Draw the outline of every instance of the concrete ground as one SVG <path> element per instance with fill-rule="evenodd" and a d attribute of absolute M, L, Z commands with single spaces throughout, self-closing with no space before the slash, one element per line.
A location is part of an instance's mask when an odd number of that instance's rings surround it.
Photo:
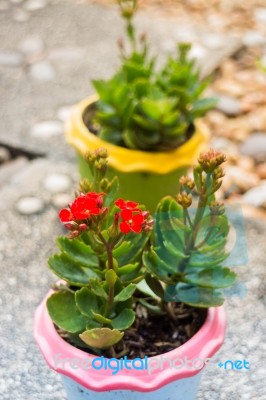
<path fill-rule="evenodd" d="M 73 193 L 78 181 L 74 151 L 64 143 L 63 130 L 63 121 L 69 113 L 69 106 L 93 92 L 89 80 L 109 75 L 117 64 L 116 38 L 122 34 L 122 24 L 115 10 L 88 3 L 66 0 L 0 0 L 0 68 L 1 90 L 0 146 L 7 145 L 21 155 L 15 161 L 0 165 L 0 303 L 1 307 L 0 326 L 0 386 L 1 400 L 61 400 L 66 398 L 58 375 L 47 367 L 33 339 L 32 332 L 34 310 L 55 278 L 48 270 L 46 263 L 48 256 L 56 250 L 53 239 L 63 231 L 57 217 L 58 209 L 64 206 Z M 209 365 L 203 374 L 198 400 L 220 400 L 229 398 L 233 400 L 266 400 L 264 382 L 266 371 L 262 361 L 266 350 L 265 339 L 266 326 L 265 311 L 265 219 L 249 213 L 244 222 L 244 230 L 247 240 L 248 261 L 237 267 L 242 287 L 241 296 L 230 296 L 225 304 L 228 322 L 225 344 L 215 357 L 217 363 L 229 360 L 246 360 L 252 364 L 249 371 L 226 371 L 216 365 Z M 166 20 L 152 21 L 146 13 L 138 17 L 138 25 L 151 31 L 154 49 L 160 49 L 164 53 L 172 49 L 174 41 L 184 28 Z M 228 36 L 216 52 L 216 64 L 208 65 L 209 73 L 232 49 L 232 44 L 237 47 L 238 41 Z M 30 152 L 31 156 L 40 155 L 30 161 L 25 152 Z"/>

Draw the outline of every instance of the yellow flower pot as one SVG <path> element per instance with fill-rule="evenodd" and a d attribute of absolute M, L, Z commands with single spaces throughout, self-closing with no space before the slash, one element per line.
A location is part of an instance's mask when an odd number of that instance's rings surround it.
<path fill-rule="evenodd" d="M 82 177 L 90 177 L 90 173 L 89 168 L 82 156 L 88 150 L 94 150 L 100 147 L 107 148 L 109 155 L 109 177 L 117 175 L 120 183 L 118 196 L 126 200 L 130 199 L 145 205 L 151 212 L 155 211 L 156 206 L 161 198 L 167 195 L 174 195 L 178 192 L 179 179 L 196 160 L 200 152 L 205 148 L 209 138 L 209 132 L 205 124 L 200 120 L 196 121 L 196 130 L 190 139 L 178 148 L 171 151 L 163 152 L 148 152 L 130 149 L 114 145 L 99 138 L 89 130 L 84 121 L 84 116 L 91 105 L 97 101 L 97 97 L 93 96 L 82 101 L 75 106 L 71 115 L 66 124 L 65 134 L 67 142 L 77 150 L 80 172 Z"/>

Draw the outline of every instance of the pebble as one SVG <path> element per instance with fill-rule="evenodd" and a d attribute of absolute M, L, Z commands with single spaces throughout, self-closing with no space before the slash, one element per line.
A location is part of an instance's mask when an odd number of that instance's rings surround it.
<path fill-rule="evenodd" d="M 29 13 L 21 9 L 17 9 L 15 10 L 14 11 L 13 16 L 13 20 L 14 20 L 18 22 L 24 22 L 28 21 L 29 17 Z"/>
<path fill-rule="evenodd" d="M 60 121 L 64 122 L 69 118 L 72 113 L 73 109 L 73 106 L 62 106 L 64 107 L 60 107 L 57 111 L 56 116 Z"/>
<path fill-rule="evenodd" d="M 266 39 L 265 35 L 258 31 L 252 30 L 250 30 L 245 33 L 242 40 L 244 45 L 248 47 L 257 46 L 265 45 Z"/>
<path fill-rule="evenodd" d="M 25 2 L 24 7 L 27 11 L 35 11 L 44 8 L 47 4 L 48 3 L 44 0 L 29 0 Z"/>
<path fill-rule="evenodd" d="M 255 186 L 259 185 L 259 180 L 258 176 L 254 173 L 249 172 L 245 171 L 243 172 L 242 168 L 236 167 L 238 166 L 232 166 L 230 165 L 226 167 L 226 177 L 242 191 L 244 192 Z"/>
<path fill-rule="evenodd" d="M 259 165 L 258 165 L 256 170 L 258 175 L 261 179 L 266 179 L 266 162 L 263 163 Z"/>
<path fill-rule="evenodd" d="M 4 163 L 10 160 L 11 156 L 11 155 L 7 148 L 1 146 L 0 149 L 0 164 L 3 163 Z"/>
<path fill-rule="evenodd" d="M 254 11 L 254 17 L 257 22 L 266 23 L 266 8 L 256 8 Z"/>
<path fill-rule="evenodd" d="M 17 67 L 21 65 L 23 60 L 23 58 L 21 54 L 17 52 L 1 52 L 0 55 L 0 65 L 2 65 L 10 67 Z"/>
<path fill-rule="evenodd" d="M 190 49 L 189 54 L 190 58 L 193 59 L 199 60 L 204 59 L 207 55 L 208 52 L 206 48 L 201 45 L 196 43 L 197 44 L 193 44 L 192 48 Z"/>
<path fill-rule="evenodd" d="M 258 132 L 253 134 L 247 139 L 246 139 L 240 147 L 240 152 L 245 155 L 252 157 L 256 162 L 265 162 L 266 158 L 266 132 Z"/>
<path fill-rule="evenodd" d="M 45 207 L 43 200 L 33 196 L 27 196 L 29 197 L 24 197 L 19 200 L 16 205 L 16 210 L 21 214 L 25 215 L 29 215 L 42 212 L 44 209 L 44 205 Z"/>
<path fill-rule="evenodd" d="M 65 193 L 59 193 L 52 197 L 52 203 L 55 207 L 59 209 L 62 208 L 67 207 L 72 201 L 73 200 L 71 196 Z"/>
<path fill-rule="evenodd" d="M 17 5 L 17 4 L 21 4 L 24 0 L 9 0 L 10 2 Z"/>
<path fill-rule="evenodd" d="M 219 95 L 215 95 L 215 96 L 218 100 L 216 107 L 217 110 L 222 112 L 226 115 L 230 117 L 238 115 L 241 113 L 241 102 L 237 99 L 233 97 L 217 94 Z"/>
<path fill-rule="evenodd" d="M 44 139 L 48 139 L 55 136 L 59 136 L 63 134 L 63 126 L 61 122 L 57 121 L 44 121 L 38 123 L 32 128 L 31 133 L 32 136 L 37 138 Z"/>
<path fill-rule="evenodd" d="M 84 59 L 86 52 L 87 51 L 83 48 L 79 47 L 68 47 L 64 48 L 58 48 L 54 49 L 49 53 L 48 58 L 50 61 L 55 62 L 62 64 L 66 63 L 70 63 L 72 64 L 78 61 L 80 61 Z"/>
<path fill-rule="evenodd" d="M 218 34 L 213 33 L 210 35 L 203 35 L 201 38 L 201 39 L 203 43 L 207 48 L 211 50 L 215 50 L 223 48 L 227 45 L 227 41 L 228 39 Z"/>
<path fill-rule="evenodd" d="M 43 42 L 40 37 L 34 36 L 28 36 L 21 41 L 19 45 L 19 50 L 23 53 L 27 55 L 30 55 L 43 52 L 44 46 Z"/>
<path fill-rule="evenodd" d="M 256 207 L 262 207 L 266 208 L 266 180 L 263 180 L 260 185 L 249 190 L 243 195 L 243 200 L 250 205 Z"/>
<path fill-rule="evenodd" d="M 68 190 L 71 184 L 70 178 L 66 175 L 60 174 L 51 174 L 45 179 L 44 184 L 44 188 L 50 192 L 51 193 L 58 193 L 63 192 Z"/>
<path fill-rule="evenodd" d="M 30 66 L 30 75 L 33 79 L 44 82 L 50 81 L 54 79 L 56 75 L 55 71 L 52 65 L 46 60 L 44 60 L 36 63 Z"/>

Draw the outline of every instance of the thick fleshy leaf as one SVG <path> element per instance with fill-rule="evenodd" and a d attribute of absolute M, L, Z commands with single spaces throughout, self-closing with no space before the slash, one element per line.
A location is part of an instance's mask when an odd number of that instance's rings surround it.
<path fill-rule="evenodd" d="M 92 292 L 97 296 L 106 300 L 108 297 L 108 296 L 102 285 L 100 281 L 96 279 L 92 279 L 91 281 L 90 279 L 90 287 Z"/>
<path fill-rule="evenodd" d="M 85 287 L 75 292 L 75 298 L 76 304 L 80 312 L 85 316 L 91 318 L 93 318 L 93 312 L 99 312 L 99 301 L 96 295 L 89 289 Z"/>
<path fill-rule="evenodd" d="M 79 335 L 82 340 L 89 346 L 93 348 L 102 349 L 108 348 L 119 342 L 123 337 L 124 333 L 114 329 L 113 330 L 108 328 L 97 328 L 89 330 L 88 330 Z"/>
<path fill-rule="evenodd" d="M 69 239 L 66 237 L 60 237 L 57 239 L 57 243 L 61 251 L 67 254 L 68 257 L 71 258 L 74 262 L 79 263 L 81 267 L 87 267 L 89 268 L 98 267 L 99 262 L 97 257 L 91 247 L 77 239 Z"/>
<path fill-rule="evenodd" d="M 133 323 L 135 319 L 135 314 L 133 310 L 129 309 L 125 308 L 127 309 L 123 309 L 121 313 L 116 317 L 112 319 L 111 323 L 113 328 L 119 330 L 124 330 L 129 328 Z"/>
<path fill-rule="evenodd" d="M 122 267 L 118 268 L 117 272 L 119 276 L 129 274 L 133 272 L 138 270 L 140 266 L 140 263 L 135 263 L 133 264 L 129 264 Z"/>
<path fill-rule="evenodd" d="M 126 287 L 118 294 L 114 297 L 114 302 L 121 302 L 125 301 L 131 297 L 135 291 L 136 289 L 136 285 L 131 283 Z"/>
<path fill-rule="evenodd" d="M 190 283 L 190 284 L 208 288 L 224 288 L 230 286 L 234 284 L 237 276 L 234 272 L 227 268 L 219 267 L 214 268 L 201 270 L 199 271 L 196 270 L 189 274 L 186 274 L 185 277 L 184 282 Z"/>
<path fill-rule="evenodd" d="M 54 323 L 60 328 L 68 332 L 76 333 L 81 331 L 86 328 L 86 319 L 80 312 L 77 307 L 75 302 L 75 298 L 74 294 L 66 291 L 62 292 L 59 291 L 50 296 L 47 301 L 47 308 L 50 316 Z"/>
<path fill-rule="evenodd" d="M 93 312 L 92 313 L 93 315 L 95 320 L 100 323 L 103 324 L 109 324 L 113 321 L 111 319 L 107 318 L 100 314 Z"/>
<path fill-rule="evenodd" d="M 206 288 L 202 288 L 188 284 L 184 283 L 179 283 L 176 285 L 171 285 L 166 288 L 165 293 L 165 301 L 177 302 L 181 302 L 185 303 L 194 307 L 206 307 L 204 308 L 213 307 L 217 307 L 223 304 L 224 300 L 221 296 L 220 291 L 214 289 Z"/>
<path fill-rule="evenodd" d="M 105 275 L 106 282 L 107 282 L 109 286 L 114 286 L 116 281 L 117 281 L 117 277 L 118 278 L 114 270 L 108 270 Z"/>
<path fill-rule="evenodd" d="M 164 290 L 162 286 L 162 285 L 159 280 L 154 278 L 152 275 L 148 274 L 147 274 L 145 278 L 146 283 L 147 283 L 150 288 L 155 294 L 161 298 L 164 298 Z"/>
<path fill-rule="evenodd" d="M 58 276 L 68 282 L 75 285 L 80 286 L 88 283 L 92 278 L 96 278 L 97 274 L 90 269 L 80 267 L 80 265 L 76 263 L 65 254 L 63 252 L 62 254 L 53 256 L 49 258 L 48 263 L 51 270 Z"/>

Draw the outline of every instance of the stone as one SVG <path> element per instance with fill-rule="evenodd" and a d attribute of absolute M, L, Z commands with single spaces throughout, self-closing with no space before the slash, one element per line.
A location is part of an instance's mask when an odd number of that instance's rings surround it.
<path fill-rule="evenodd" d="M 247 191 L 243 196 L 243 200 L 250 205 L 256 207 L 262 207 L 266 208 L 266 180 L 263 180 L 260 185 Z"/>
<path fill-rule="evenodd" d="M 73 109 L 73 106 L 62 106 L 64 107 L 60 107 L 57 111 L 56 116 L 60 121 L 64 122 L 69 118 L 72 113 Z"/>
<path fill-rule="evenodd" d="M 23 53 L 27 55 L 30 55 L 43 52 L 44 46 L 43 42 L 40 37 L 34 36 L 28 36 L 21 41 L 19 45 L 19 50 Z"/>
<path fill-rule="evenodd" d="M 32 196 L 27 196 L 29 197 L 24 197 L 20 198 L 16 204 L 16 210 L 21 214 L 25 215 L 29 215 L 39 213 L 43 211 L 45 206 L 45 205 L 42 199 Z"/>
<path fill-rule="evenodd" d="M 234 97 L 217 94 L 214 95 L 218 100 L 216 107 L 217 110 L 222 112 L 226 115 L 230 117 L 238 115 L 241 113 L 241 103 L 238 99 L 234 98 Z"/>
<path fill-rule="evenodd" d="M 44 8 L 47 4 L 48 3 L 44 0 L 27 0 L 24 5 L 24 8 L 28 11 L 35 11 Z"/>
<path fill-rule="evenodd" d="M 208 52 L 206 48 L 201 45 L 197 43 L 194 43 L 189 52 L 189 55 L 191 59 L 202 60 L 206 57 Z"/>
<path fill-rule="evenodd" d="M 266 158 L 266 132 L 258 132 L 253 134 L 247 139 L 244 142 L 240 147 L 240 152 L 245 155 L 252 157 L 256 162 L 265 162 Z"/>
<path fill-rule="evenodd" d="M 11 155 L 8 149 L 4 147 L 0 146 L 0 164 L 3 163 L 4 163 L 10 160 L 11 156 Z"/>
<path fill-rule="evenodd" d="M 67 175 L 59 174 L 52 174 L 48 176 L 47 176 L 43 184 L 45 189 L 47 190 L 51 193 L 57 193 L 64 192 L 68 190 L 71 184 L 71 182 L 68 176 Z"/>
<path fill-rule="evenodd" d="M 38 62 L 30 66 L 30 76 L 35 80 L 43 82 L 47 82 L 52 80 L 54 79 L 56 75 L 55 71 L 53 67 L 47 60 L 43 60 L 43 61 Z"/>
<path fill-rule="evenodd" d="M 258 185 L 260 181 L 258 177 L 255 173 L 252 173 L 247 171 L 243 171 L 242 168 L 236 167 L 238 166 L 232 166 L 230 165 L 226 167 L 226 175 L 229 180 L 241 190 L 239 191 L 245 192 L 250 189 Z"/>
<path fill-rule="evenodd" d="M 263 163 L 258 165 L 256 169 L 256 171 L 258 175 L 261 179 L 266 179 L 266 162 Z"/>
<path fill-rule="evenodd" d="M 13 4 L 17 4 L 15 5 L 20 4 L 24 1 L 24 0 L 8 0 Z"/>
<path fill-rule="evenodd" d="M 57 121 L 42 121 L 44 122 L 40 122 L 33 126 L 33 127 L 30 133 L 34 137 L 41 139 L 48 139 L 55 136 L 59 136 L 63 134 L 63 126 L 61 122 Z"/>
<path fill-rule="evenodd" d="M 28 21 L 29 17 L 29 13 L 25 11 L 22 9 L 18 9 L 14 10 L 13 16 L 13 20 L 17 21 L 18 22 L 24 22 Z"/>
<path fill-rule="evenodd" d="M 238 156 L 237 159 L 237 164 L 242 170 L 250 172 L 255 172 L 255 163 L 253 158 L 246 156 Z"/>
<path fill-rule="evenodd" d="M 266 38 L 264 34 L 262 32 L 254 30 L 250 30 L 246 32 L 245 33 L 242 40 L 244 45 L 248 47 L 257 46 L 261 46 L 265 44 L 266 42 Z"/>
<path fill-rule="evenodd" d="M 17 52 L 0 52 L 0 65 L 11 67 L 17 67 L 21 65 L 23 60 L 23 58 L 21 54 Z"/>
<path fill-rule="evenodd" d="M 65 193 L 59 193 L 52 197 L 52 203 L 55 207 L 59 209 L 67 207 L 69 203 L 71 203 L 73 200 L 73 198 L 69 195 Z"/>
<path fill-rule="evenodd" d="M 266 23 L 266 8 L 262 8 L 262 7 L 260 8 L 256 8 L 254 11 L 254 17 L 256 21 L 262 23 Z"/>

